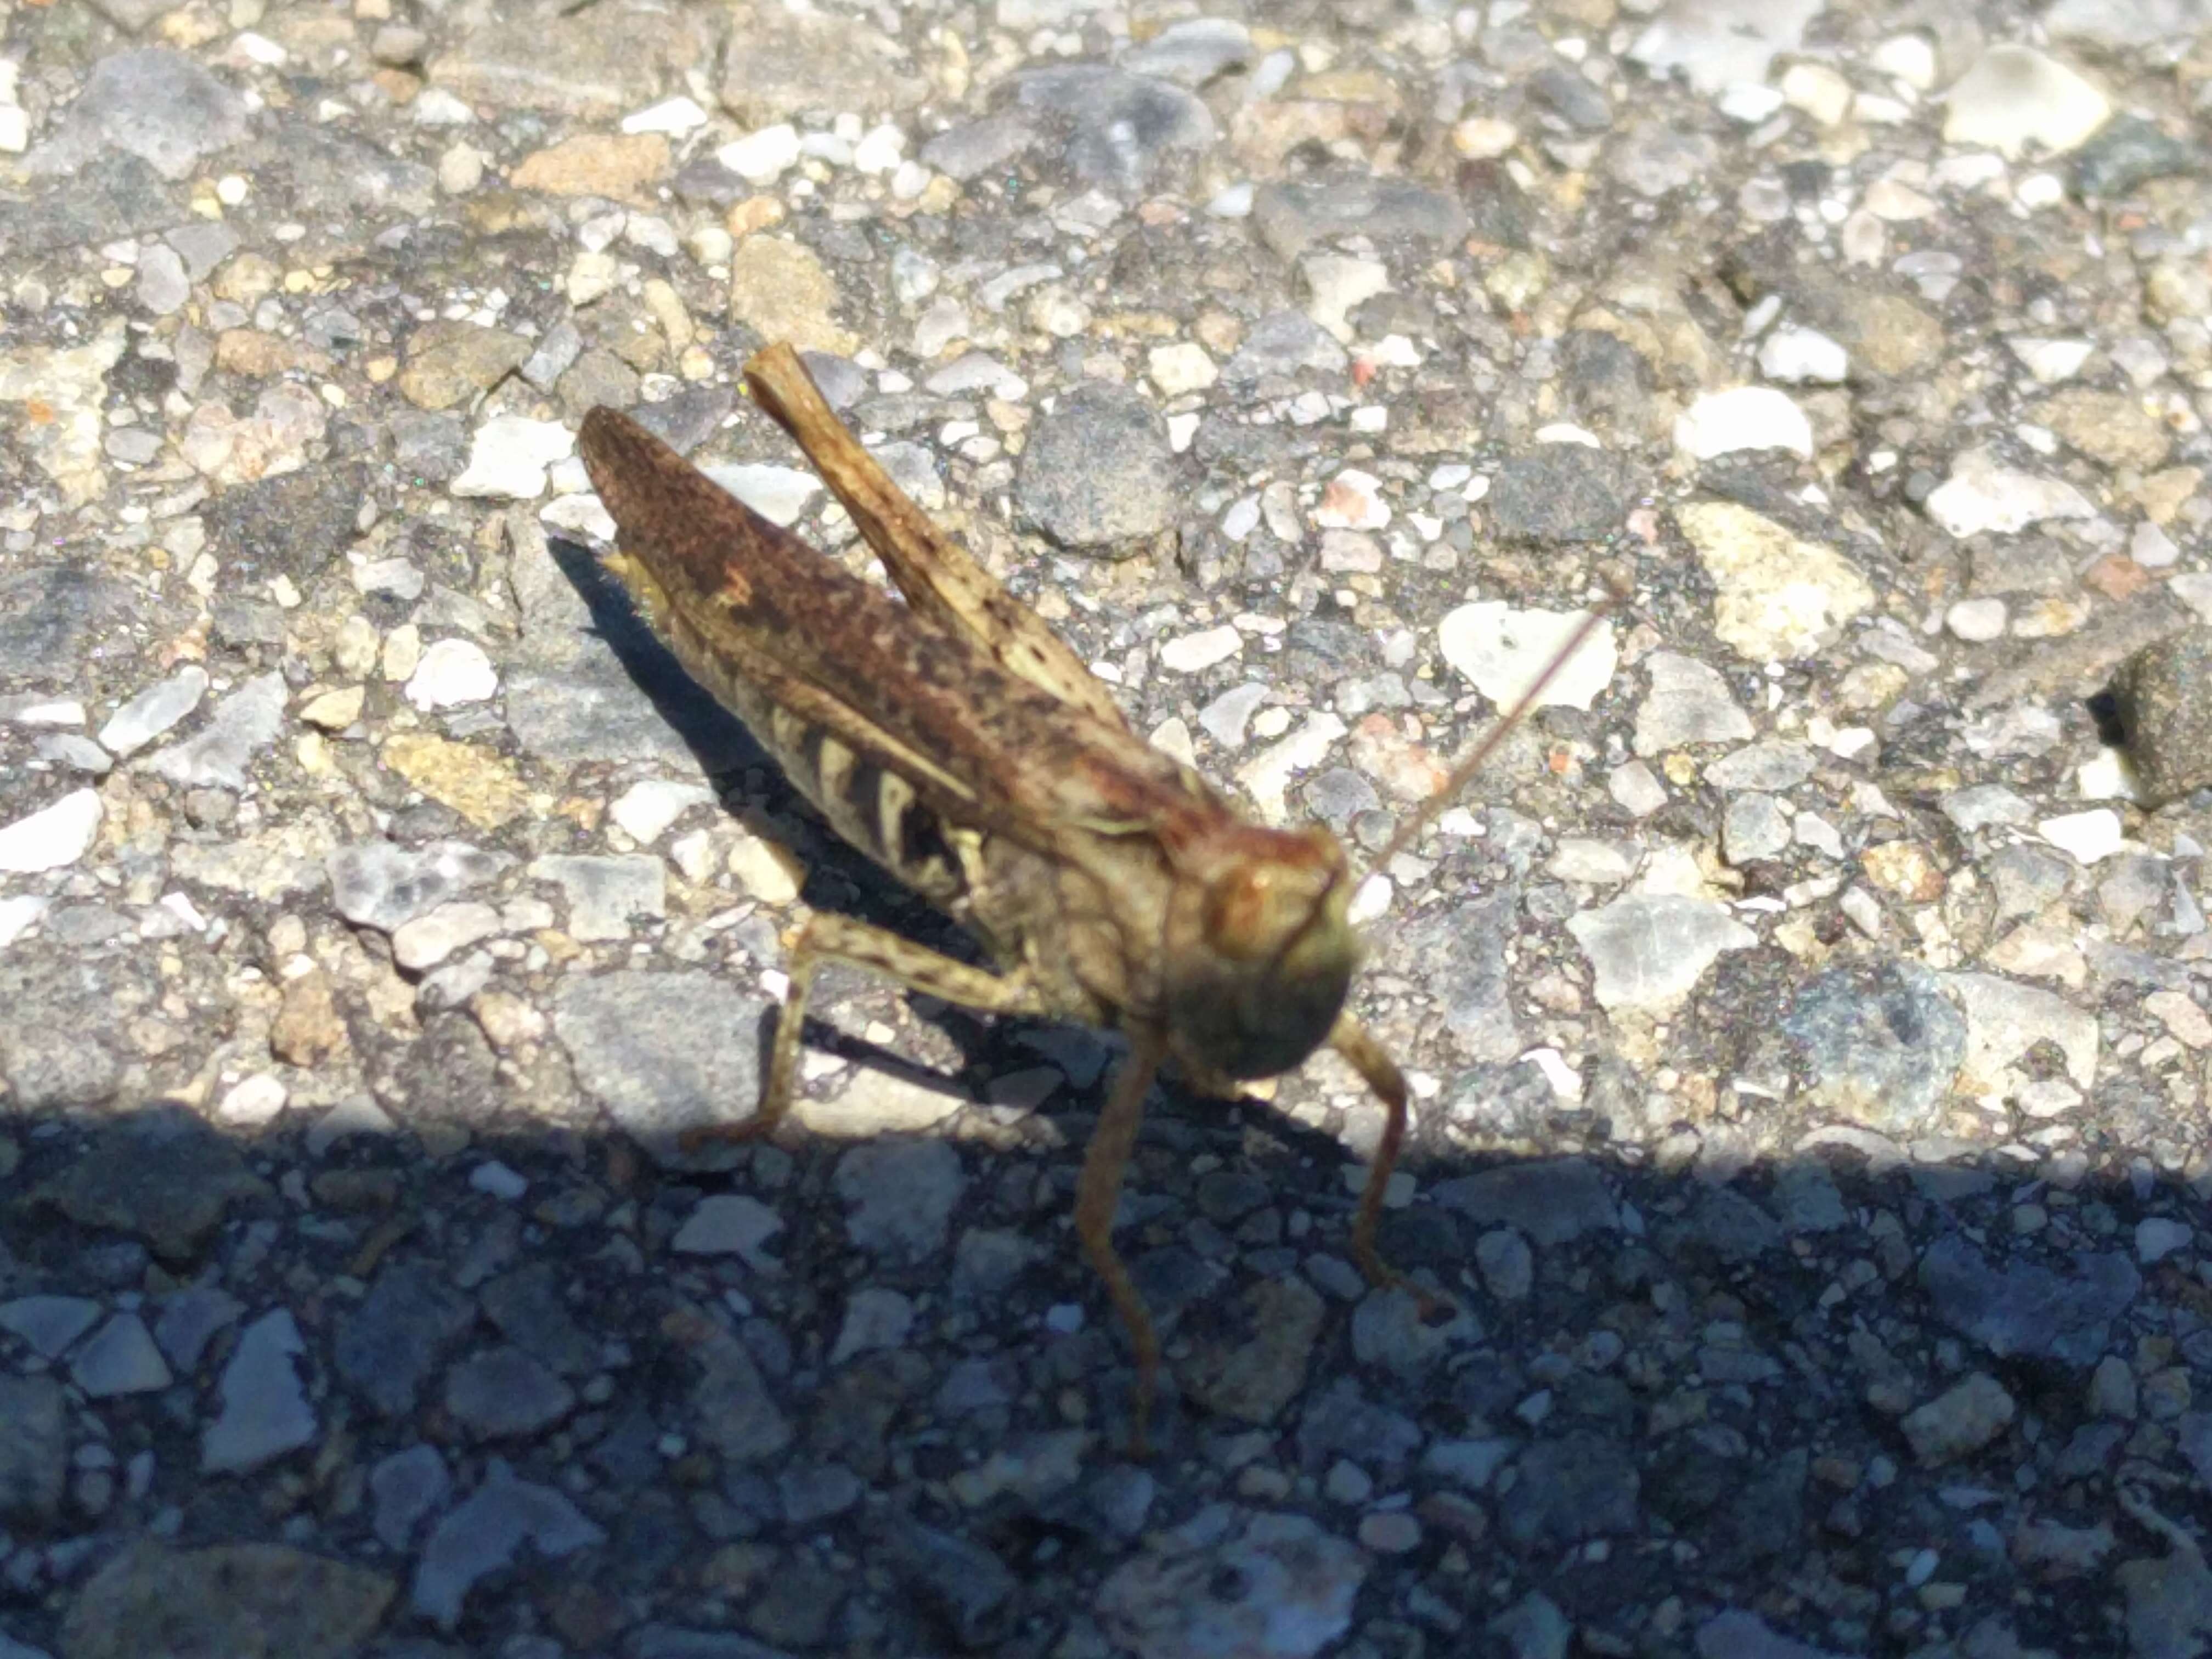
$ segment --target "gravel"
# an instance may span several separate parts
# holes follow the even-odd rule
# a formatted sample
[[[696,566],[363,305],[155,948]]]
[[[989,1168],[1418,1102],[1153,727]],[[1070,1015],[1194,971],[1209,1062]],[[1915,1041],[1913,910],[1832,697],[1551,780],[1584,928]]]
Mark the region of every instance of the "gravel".
[[[1024,0],[953,9],[232,6],[221,28],[155,0],[15,8],[0,83],[9,484],[0,507],[0,1659],[204,1653],[734,1659],[838,1654],[1874,1656],[2192,1655],[2212,1630],[2212,1385],[2206,655],[2212,610],[2212,342],[2201,5],[2087,0],[1899,12],[1783,0],[1244,9],[1232,19]],[[1167,1344],[1153,1462],[1127,1462],[1130,1353],[1067,1218],[1120,1039],[952,1009],[834,963],[817,976],[792,1118],[769,1139],[687,1140],[752,1113],[795,927],[823,908],[969,949],[836,836],[618,601],[574,430],[592,403],[622,403],[793,534],[866,569],[853,523],[736,386],[747,352],[787,337],[884,465],[1092,664],[1138,730],[1281,825],[1324,821],[1364,865],[1592,605],[1627,599],[1473,783],[1352,900],[1369,945],[1352,1006],[1407,1074],[1413,1127],[1380,1243],[1440,1310],[1360,1274],[1346,1233],[1381,1112],[1328,1056],[1231,1102],[1166,1080],[1149,1102],[1114,1233]]]

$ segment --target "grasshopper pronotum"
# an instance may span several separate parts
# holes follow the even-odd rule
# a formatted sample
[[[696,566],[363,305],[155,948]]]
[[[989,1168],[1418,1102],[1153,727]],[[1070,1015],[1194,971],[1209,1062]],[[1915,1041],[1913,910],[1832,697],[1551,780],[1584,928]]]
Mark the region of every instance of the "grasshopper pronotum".
[[[825,960],[869,968],[919,991],[981,1012],[1034,1014],[1121,1030],[1130,1044],[1086,1152],[1073,1216],[1078,1235],[1128,1334],[1137,1365],[1131,1449],[1142,1455],[1160,1360],[1157,1334],[1110,1237],[1119,1191],[1152,1080],[1166,1059],[1209,1091],[1289,1071],[1324,1043],[1341,1054],[1380,1097],[1387,1114],[1352,1231],[1353,1258],[1373,1284],[1401,1284],[1376,1251],[1376,1222],[1407,1125],[1407,1086],[1396,1065],[1344,1006],[1360,947],[1347,913],[1356,884],[1342,847],[1321,824],[1285,831],[1254,823],[1195,771],[1146,744],[1072,650],[906,497],[835,416],[787,344],[757,355],[744,374],[754,398],[796,439],[906,596],[904,606],[737,501],[631,419],[600,407],[581,425],[581,455],[620,535],[609,567],[690,674],[738,716],[837,832],[978,937],[998,971],[957,962],[885,930],[830,912],[811,915],[790,951],[789,986],[756,1114],[705,1134],[747,1138],[772,1130],[792,1103],[809,986]],[[1404,846],[1472,774],[1598,623],[1597,611],[1433,799],[1401,826],[1378,865]]]

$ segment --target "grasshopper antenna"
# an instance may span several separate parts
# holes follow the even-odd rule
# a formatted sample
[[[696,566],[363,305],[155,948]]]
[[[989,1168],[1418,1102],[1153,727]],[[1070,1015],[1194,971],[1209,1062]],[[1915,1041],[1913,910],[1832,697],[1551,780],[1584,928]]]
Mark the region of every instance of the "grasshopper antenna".
[[[1369,864],[1368,875],[1383,870],[1396,855],[1411,846],[1421,832],[1449,805],[1529,712],[1544,692],[1598,629],[1630,597],[1625,582],[1610,581],[1608,597],[1595,605],[1514,703],[1453,768],[1444,783],[1400,823],[1387,843]]]

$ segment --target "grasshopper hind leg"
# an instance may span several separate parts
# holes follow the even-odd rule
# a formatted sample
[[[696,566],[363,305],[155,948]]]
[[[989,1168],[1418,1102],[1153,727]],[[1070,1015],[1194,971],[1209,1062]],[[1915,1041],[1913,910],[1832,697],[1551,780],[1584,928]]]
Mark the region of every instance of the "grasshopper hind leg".
[[[750,1141],[772,1134],[787,1115],[796,1090],[805,1013],[815,974],[823,964],[835,962],[874,971],[913,990],[985,1013],[1034,1013],[1042,1012],[1030,987],[1022,976],[997,975],[935,952],[895,933],[830,911],[810,916],[791,949],[786,968],[790,985],[772,1039],[769,1067],[756,1111],[747,1119],[688,1130],[680,1143],[687,1152],[709,1141]]]

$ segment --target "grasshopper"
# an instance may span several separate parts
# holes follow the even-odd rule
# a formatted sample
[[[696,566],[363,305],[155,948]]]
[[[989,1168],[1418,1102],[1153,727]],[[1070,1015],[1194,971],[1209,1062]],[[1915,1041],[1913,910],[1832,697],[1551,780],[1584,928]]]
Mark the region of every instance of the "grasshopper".
[[[1145,743],[1074,652],[908,499],[833,414],[793,348],[776,343],[746,365],[751,397],[798,441],[906,598],[903,606],[734,499],[630,418],[603,406],[584,418],[580,452],[619,533],[606,566],[687,672],[737,716],[837,833],[979,939],[996,971],[944,957],[894,933],[831,912],[812,914],[789,949],[788,984],[756,1113],[694,1134],[744,1139],[774,1131],[793,1099],[809,988],[823,963],[842,961],[976,1012],[1048,1017],[1121,1030],[1129,1046],[1085,1152],[1073,1211],[1076,1233],[1126,1330],[1136,1364],[1130,1449],[1143,1455],[1161,1357],[1155,1328],[1110,1237],[1118,1196],[1151,1085],[1165,1060],[1210,1094],[1289,1071],[1324,1044],[1340,1053],[1382,1101],[1386,1116],[1352,1228],[1353,1259],[1374,1285],[1404,1285],[1376,1247],[1382,1199],[1407,1126],[1407,1085],[1396,1064],[1344,1006],[1361,946],[1347,915],[1356,884],[1342,847],[1323,825],[1283,830],[1254,823],[1199,773]],[[1385,864],[1464,782],[1601,620],[1599,611],[1429,804],[1397,830]]]

